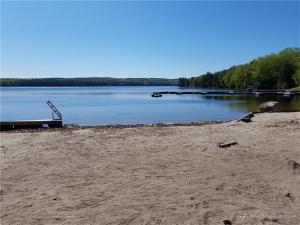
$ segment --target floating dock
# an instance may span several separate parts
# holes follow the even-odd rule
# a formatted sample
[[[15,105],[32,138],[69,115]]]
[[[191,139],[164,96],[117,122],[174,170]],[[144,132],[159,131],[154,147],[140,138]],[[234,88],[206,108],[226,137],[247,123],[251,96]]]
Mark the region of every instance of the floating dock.
[[[40,119],[42,120],[25,120],[7,121],[1,121],[0,124],[0,130],[8,130],[19,129],[38,128],[53,128],[62,127],[63,125],[62,120],[44,119]]]
[[[300,91],[288,91],[268,90],[260,90],[258,91],[182,91],[184,92],[171,91],[153,92],[151,96],[154,97],[162,97],[162,95],[168,94],[183,95],[187,94],[206,95],[254,95],[258,96],[263,95],[281,95],[287,97],[295,95],[300,95]]]
[[[47,105],[51,108],[52,112],[52,119],[47,119],[29,120],[25,120],[5,121],[0,121],[0,130],[9,130],[18,129],[47,128],[59,128],[63,127],[62,116],[62,115],[59,111],[53,104],[51,101],[46,101]]]

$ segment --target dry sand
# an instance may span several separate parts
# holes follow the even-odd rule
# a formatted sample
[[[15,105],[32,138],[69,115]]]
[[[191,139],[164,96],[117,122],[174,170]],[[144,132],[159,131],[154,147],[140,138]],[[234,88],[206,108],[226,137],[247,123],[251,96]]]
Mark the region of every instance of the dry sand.
[[[295,162],[300,163],[300,113],[269,113],[256,115],[251,123],[235,122],[197,126],[179,126],[155,127],[66,129],[53,131],[33,132],[1,132],[1,224],[114,224],[123,225],[127,224],[144,225],[164,224],[168,225],[219,224],[229,223],[242,225],[251,224],[300,224],[300,165]],[[218,142],[238,141],[238,144],[224,149],[217,147]]]

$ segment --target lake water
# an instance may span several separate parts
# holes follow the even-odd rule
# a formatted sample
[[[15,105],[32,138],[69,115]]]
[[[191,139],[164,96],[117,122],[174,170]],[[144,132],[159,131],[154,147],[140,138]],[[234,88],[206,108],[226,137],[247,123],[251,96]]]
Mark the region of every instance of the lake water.
[[[220,95],[207,96],[195,95],[164,95],[160,98],[152,98],[151,93],[155,91],[200,91],[205,89],[187,89],[176,87],[151,87],[33,87],[19,87],[1,88],[1,121],[10,120],[33,119],[40,119],[51,118],[51,111],[45,102],[50,99],[54,104],[63,114],[63,121],[66,125],[70,123],[86,125],[105,124],[124,124],[147,123],[170,122],[204,121],[219,120],[227,120],[236,119],[250,111],[256,111],[257,106],[265,101],[271,100],[280,101],[279,110],[291,111],[300,110],[300,96],[288,97],[267,97],[245,96],[232,95],[228,96]]]

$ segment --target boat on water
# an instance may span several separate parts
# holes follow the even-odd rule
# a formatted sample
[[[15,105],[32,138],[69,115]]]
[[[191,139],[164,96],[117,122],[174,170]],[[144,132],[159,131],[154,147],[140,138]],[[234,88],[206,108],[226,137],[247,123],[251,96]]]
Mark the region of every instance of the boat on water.
[[[162,97],[162,94],[158,92],[154,92],[154,94],[153,92],[151,96],[154,97]]]

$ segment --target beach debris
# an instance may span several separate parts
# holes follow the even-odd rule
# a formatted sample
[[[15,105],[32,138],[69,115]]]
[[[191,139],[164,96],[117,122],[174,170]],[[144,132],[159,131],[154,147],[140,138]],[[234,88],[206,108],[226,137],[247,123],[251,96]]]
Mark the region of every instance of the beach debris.
[[[275,109],[278,103],[279,102],[273,101],[268,101],[270,102],[265,102],[258,106],[258,111],[261,112],[273,112]]]
[[[293,160],[288,160],[287,165],[288,169],[295,175],[300,175],[300,164],[297,162]]]
[[[293,124],[299,124],[299,121],[297,120],[291,120],[290,123]]]
[[[229,220],[224,220],[223,223],[225,225],[232,225],[232,222]]]
[[[271,224],[277,223],[280,221],[276,218],[268,218],[266,217],[262,219],[263,224],[264,224],[268,223],[269,225],[269,221]]]
[[[203,152],[207,150],[209,148],[205,147],[200,151]]]
[[[290,194],[292,193],[287,192],[289,193],[287,193],[284,195],[290,199],[290,200],[294,201],[295,198]]]
[[[226,143],[220,143],[219,142],[218,147],[222,148],[226,148],[231,146],[234,145],[239,144],[236,142],[230,142]]]
[[[251,122],[253,122],[251,120],[252,116],[253,118],[254,116],[253,112],[251,112],[247,114],[242,117],[235,122],[243,121],[241,122],[248,122],[246,123]]]

